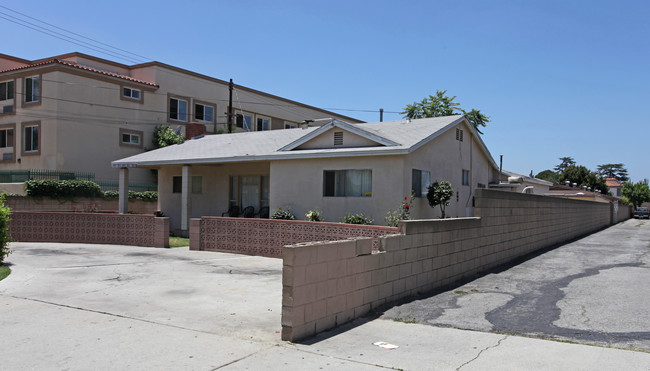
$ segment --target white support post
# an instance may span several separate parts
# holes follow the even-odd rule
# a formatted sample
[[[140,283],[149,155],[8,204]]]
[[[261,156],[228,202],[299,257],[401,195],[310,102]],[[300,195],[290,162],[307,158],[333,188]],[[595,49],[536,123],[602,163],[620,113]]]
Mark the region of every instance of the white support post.
[[[192,173],[190,165],[184,165],[182,168],[182,186],[181,203],[182,201],[181,210],[181,230],[183,235],[187,234],[189,237],[189,221],[191,214],[191,201],[192,179]]]
[[[118,209],[120,214],[124,214],[128,213],[128,203],[129,181],[129,172],[128,168],[119,168],[119,198]]]

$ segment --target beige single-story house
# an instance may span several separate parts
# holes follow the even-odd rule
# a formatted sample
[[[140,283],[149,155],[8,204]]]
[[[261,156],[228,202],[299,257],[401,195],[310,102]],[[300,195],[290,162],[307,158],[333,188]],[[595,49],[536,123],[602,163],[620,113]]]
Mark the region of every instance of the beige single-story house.
[[[449,181],[455,193],[446,211],[448,217],[472,216],[475,188],[487,188],[491,182],[498,182],[499,169],[482,140],[464,115],[387,122],[352,124],[338,120],[329,120],[318,125],[312,124],[289,130],[210,135],[112,162],[112,166],[120,169],[120,212],[127,212],[126,194],[130,168],[145,168],[158,169],[159,209],[170,218],[172,230],[188,231],[189,218],[205,216],[220,216],[232,206],[242,209],[251,205],[257,213],[262,208],[290,210],[298,219],[304,219],[307,212],[317,208],[327,221],[339,221],[347,213],[364,213],[373,219],[375,224],[384,225],[387,212],[398,208],[405,197],[415,194],[410,210],[413,218],[434,218],[440,215],[439,208],[431,208],[426,200],[427,186],[436,181]]]

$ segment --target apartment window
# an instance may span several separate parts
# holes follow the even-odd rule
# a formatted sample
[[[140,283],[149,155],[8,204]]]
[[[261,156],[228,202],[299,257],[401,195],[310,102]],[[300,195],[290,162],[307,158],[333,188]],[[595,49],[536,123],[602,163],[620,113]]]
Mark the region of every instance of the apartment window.
[[[412,192],[415,197],[426,197],[428,192],[428,188],[430,184],[431,176],[429,171],[420,170],[416,169],[412,169]]]
[[[202,176],[192,176],[192,187],[191,194],[202,194]],[[182,193],[182,176],[173,176],[172,181],[172,193]]]
[[[123,97],[135,100],[141,100],[141,91],[138,89],[131,88],[127,87],[123,87],[122,90],[122,95]]]
[[[470,172],[467,170],[462,170],[462,185],[465,186],[469,186],[469,178]]]
[[[35,103],[40,101],[40,76],[33,76],[31,77],[27,77],[23,80],[25,80],[25,88],[24,101],[27,103]]]
[[[187,110],[188,104],[186,100],[179,99],[175,98],[169,98],[169,117],[171,120],[182,121],[187,121]]]
[[[298,125],[296,123],[290,122],[285,121],[284,128],[287,129],[293,129],[298,127]]]
[[[0,129],[0,148],[10,148],[14,146],[14,129]]]
[[[271,121],[270,118],[258,116],[257,119],[257,131],[263,131],[270,130],[270,125]]]
[[[456,140],[461,141],[462,143],[463,139],[463,130],[458,128],[456,128]]]
[[[9,100],[15,99],[14,98],[14,81],[8,81],[4,82],[0,82],[0,101]]]
[[[325,170],[323,177],[323,196],[328,197],[372,197],[372,170],[366,169],[364,170]]]
[[[214,122],[214,113],[215,109],[214,106],[207,105],[198,103],[196,103],[194,107],[195,109],[195,119],[200,121],[209,122],[211,123]]]
[[[23,124],[23,154],[38,154],[40,149],[40,123],[34,124]]]
[[[251,131],[252,129],[253,117],[252,115],[247,113],[242,113],[244,114],[239,114],[237,115],[236,126],[243,129],[247,131]]]
[[[120,146],[130,146],[142,148],[143,146],[142,139],[143,141],[143,132],[139,131],[131,130],[120,128],[119,132],[120,140]]]
[[[240,206],[242,209],[251,205],[257,213],[261,207],[269,207],[269,186],[270,180],[269,176],[230,176],[229,202],[229,206]]]

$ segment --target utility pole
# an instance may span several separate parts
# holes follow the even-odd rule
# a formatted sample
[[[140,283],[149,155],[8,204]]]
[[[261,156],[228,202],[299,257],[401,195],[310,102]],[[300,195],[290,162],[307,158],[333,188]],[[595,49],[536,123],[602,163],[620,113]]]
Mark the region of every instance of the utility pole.
[[[233,129],[232,126],[233,122],[232,103],[233,85],[234,87],[233,81],[234,80],[230,79],[229,84],[229,102],[227,115],[228,117],[228,133],[232,133]]]
[[[383,115],[384,109],[382,108],[379,109],[380,115],[380,122],[383,122]]]

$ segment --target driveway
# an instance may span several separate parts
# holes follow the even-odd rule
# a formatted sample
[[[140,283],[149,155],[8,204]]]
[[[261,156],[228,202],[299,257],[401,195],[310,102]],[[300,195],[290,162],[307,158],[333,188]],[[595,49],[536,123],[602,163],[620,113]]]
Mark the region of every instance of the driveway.
[[[443,327],[566,340],[576,342],[650,351],[650,222],[631,219],[595,234],[545,253],[499,273],[490,274],[449,291],[392,308],[384,313],[383,318]]]

